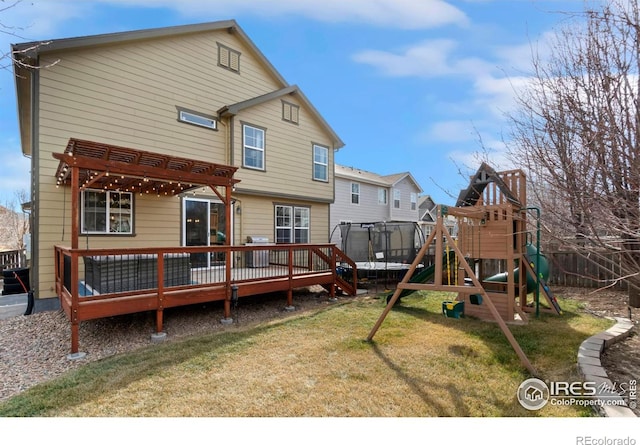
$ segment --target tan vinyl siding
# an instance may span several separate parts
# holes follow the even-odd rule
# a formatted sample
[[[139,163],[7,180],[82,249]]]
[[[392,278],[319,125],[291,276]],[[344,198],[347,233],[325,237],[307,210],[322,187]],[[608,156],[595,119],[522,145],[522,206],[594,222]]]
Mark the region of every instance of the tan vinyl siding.
[[[234,165],[241,167],[243,160],[243,123],[265,129],[265,171],[257,171],[246,168],[240,168],[235,176],[242,181],[238,186],[243,190],[249,190],[317,200],[329,201],[333,200],[333,173],[334,151],[328,135],[304,108],[300,107],[298,126],[282,120],[282,104],[280,100],[274,100],[242,111],[235,119]],[[329,163],[328,182],[313,180],[313,143],[328,147]],[[297,105],[294,97],[287,99]],[[266,191],[265,184],[269,184]]]
[[[179,122],[177,106],[214,116],[218,109],[279,90],[285,86],[235,34],[221,30],[202,33],[67,51],[43,57],[42,66],[59,59],[57,65],[39,71],[39,94],[37,98],[38,146],[35,152],[38,157],[37,226],[39,243],[35,250],[39,260],[37,290],[39,299],[54,296],[53,244],[70,245],[71,227],[71,206],[70,187],[56,189],[54,177],[58,164],[51,154],[63,152],[70,138],[84,139],[138,149],[226,164],[230,164],[228,120],[219,121],[218,131]],[[234,120],[234,165],[242,166],[242,135],[241,120],[266,128],[266,173],[240,168],[236,177],[242,180],[237,191],[247,190],[263,196],[241,195],[242,214],[234,214],[235,243],[244,243],[247,235],[265,235],[274,238],[274,202],[311,207],[311,242],[328,242],[328,202],[333,199],[333,142],[327,131],[294,95],[286,100],[299,107],[299,126],[282,120],[282,102],[278,99],[244,110]],[[180,245],[181,215],[179,198],[135,195],[134,200],[134,236],[80,236],[80,247],[152,247]],[[313,143],[329,147],[329,182],[312,181]],[[218,43],[240,53],[240,74],[218,66]]]
[[[275,241],[275,204],[298,206],[310,208],[310,243],[328,243],[328,229],[329,204],[291,200],[277,200],[247,195],[239,196],[236,205],[241,205],[242,213],[235,215],[234,226],[235,235],[233,240],[237,244],[242,244],[246,242],[247,236],[268,236],[270,243]]]
[[[70,245],[71,210],[70,189],[56,189],[54,176],[58,163],[51,154],[63,152],[70,138],[86,139],[144,150],[228,164],[226,132],[209,130],[178,122],[176,105],[212,115],[222,106],[267,93],[282,87],[274,77],[265,74],[264,68],[248,49],[225,31],[74,51],[50,56],[43,64],[59,58],[59,64],[40,71],[39,122],[39,188],[38,192],[39,242],[36,253],[39,257],[39,281],[36,285],[40,298],[53,296],[53,244]],[[135,236],[92,236],[88,238],[90,247],[124,246],[137,247],[180,245],[180,203],[178,198],[136,196],[134,211]],[[242,52],[242,71],[241,76],[217,66],[217,41]],[[87,237],[81,237],[80,244],[86,246]]]

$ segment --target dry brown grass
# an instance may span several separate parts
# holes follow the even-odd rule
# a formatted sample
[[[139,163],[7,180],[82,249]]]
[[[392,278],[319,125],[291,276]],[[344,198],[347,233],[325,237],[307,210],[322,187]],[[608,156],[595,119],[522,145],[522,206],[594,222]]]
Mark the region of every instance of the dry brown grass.
[[[371,343],[365,340],[383,308],[383,299],[359,298],[307,313],[240,331],[218,333],[160,346],[91,364],[64,378],[32,389],[0,406],[0,415],[156,417],[404,417],[461,416],[465,417],[532,416],[574,417],[588,415],[589,411],[568,407],[546,407],[538,412],[529,412],[520,406],[515,396],[517,387],[528,376],[497,325],[468,318],[458,320],[446,318],[439,312],[443,295],[431,294],[427,297],[417,294],[406,298],[389,315]],[[513,326],[512,331],[536,368],[544,375],[555,378],[576,379],[575,364],[577,347],[586,337],[608,327],[608,322],[577,311],[575,304],[566,303],[564,317],[542,315],[525,326]]]

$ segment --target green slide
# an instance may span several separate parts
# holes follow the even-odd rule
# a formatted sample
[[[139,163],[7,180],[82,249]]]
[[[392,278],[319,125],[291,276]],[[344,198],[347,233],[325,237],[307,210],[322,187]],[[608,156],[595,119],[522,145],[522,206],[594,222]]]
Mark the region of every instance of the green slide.
[[[536,247],[531,244],[526,244],[526,258],[534,264],[539,260],[540,268],[540,278],[547,280],[549,276],[549,264],[547,258],[542,254],[537,251]],[[503,272],[487,278],[483,281],[490,282],[507,282],[509,272]],[[529,272],[526,276],[527,280],[527,293],[534,291],[537,285],[536,277],[531,275]],[[514,277],[516,284],[519,280],[519,267],[513,271]]]
[[[435,264],[434,264],[422,269],[418,272],[414,271],[413,275],[408,282],[411,283],[427,283],[433,281],[435,272]],[[446,266],[447,262],[447,256],[449,257],[449,261],[452,263],[456,259],[455,251],[451,250],[443,255],[442,264]],[[405,289],[402,290],[398,299],[399,301],[402,297],[410,295],[416,290]],[[387,304],[391,299],[394,292],[391,292],[386,298]]]

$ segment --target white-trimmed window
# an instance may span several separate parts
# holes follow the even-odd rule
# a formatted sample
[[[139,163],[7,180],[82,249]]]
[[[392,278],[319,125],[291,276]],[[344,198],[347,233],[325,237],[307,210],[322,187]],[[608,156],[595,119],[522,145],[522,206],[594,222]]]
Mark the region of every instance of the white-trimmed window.
[[[98,190],[84,190],[81,196],[81,232],[87,234],[133,234],[133,194],[129,192],[121,192]]]
[[[240,69],[240,57],[241,53],[225,45],[218,43],[218,65],[231,71],[239,73]]]
[[[412,210],[416,210],[417,208],[417,194],[415,193],[411,193],[410,198],[411,211]]]
[[[399,209],[401,206],[401,191],[396,189],[395,189],[393,195],[394,193],[394,200],[393,205],[394,203],[394,208]]]
[[[378,204],[383,205],[387,205],[388,201],[387,189],[382,187],[378,188]]]
[[[194,112],[189,110],[178,108],[178,121],[215,130],[217,130],[217,121],[215,117],[208,115]]]
[[[261,170],[265,170],[265,130],[260,128],[244,124],[243,127],[243,166],[249,168]]]
[[[276,243],[308,243],[310,238],[310,209],[307,207],[301,207],[285,205],[275,205],[275,212]]]
[[[352,182],[351,185],[351,203],[357,205],[359,205],[360,201],[360,184],[356,182]]]
[[[328,180],[328,155],[329,151],[328,148],[318,145],[313,144],[313,179],[315,180],[327,182]]]

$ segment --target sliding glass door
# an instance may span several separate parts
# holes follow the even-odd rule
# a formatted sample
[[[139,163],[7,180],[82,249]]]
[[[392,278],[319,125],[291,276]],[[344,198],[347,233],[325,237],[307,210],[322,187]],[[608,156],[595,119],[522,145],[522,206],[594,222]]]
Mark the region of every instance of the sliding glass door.
[[[225,206],[220,202],[211,200],[196,198],[185,198],[183,209],[183,244],[186,246],[203,246],[220,245],[224,244],[228,233],[228,225],[225,219]],[[205,268],[224,265],[224,257],[221,255],[202,253],[191,254],[191,262],[192,268]]]

